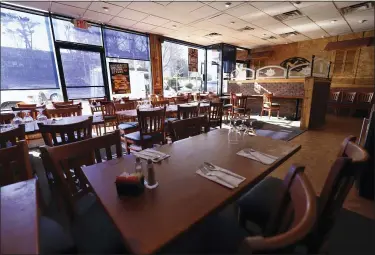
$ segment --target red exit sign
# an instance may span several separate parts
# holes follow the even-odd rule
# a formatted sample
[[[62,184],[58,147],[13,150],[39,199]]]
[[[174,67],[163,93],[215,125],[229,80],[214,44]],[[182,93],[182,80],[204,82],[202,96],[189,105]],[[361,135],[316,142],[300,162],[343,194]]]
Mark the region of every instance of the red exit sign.
[[[88,29],[90,25],[86,22],[88,21],[78,19],[74,19],[72,23],[73,23],[75,27],[82,29]]]

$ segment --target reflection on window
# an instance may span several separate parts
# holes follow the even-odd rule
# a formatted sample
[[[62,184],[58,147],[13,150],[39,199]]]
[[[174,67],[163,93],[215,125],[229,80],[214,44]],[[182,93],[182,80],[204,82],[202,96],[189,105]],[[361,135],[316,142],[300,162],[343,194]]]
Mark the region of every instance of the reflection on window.
[[[219,89],[221,86],[221,51],[219,46],[218,49],[212,48],[214,49],[208,49],[207,52],[207,90],[208,92],[219,93]]]
[[[87,51],[66,49],[60,49],[62,65],[63,66],[65,83],[67,88],[68,98],[71,99],[80,98],[103,97],[105,94],[102,69],[100,53],[96,52],[91,52]],[[84,88],[86,87],[93,87],[91,88]]]
[[[129,63],[129,72],[130,80],[131,94],[121,94],[111,95],[114,97],[119,97],[128,96],[131,98],[146,98],[151,92],[151,81],[150,83],[151,75],[151,67],[149,61],[133,60],[122,59],[112,58],[107,58],[108,81],[110,85],[110,88],[112,88],[111,83],[111,79],[109,69],[109,62],[124,63]]]
[[[187,46],[170,42],[164,42],[162,45],[162,54],[163,76],[163,80],[164,96],[173,96],[180,92],[199,92],[204,90],[203,86],[204,84],[203,79],[205,56],[205,49],[198,49],[198,72],[190,72],[188,65],[188,52],[189,46]]]
[[[141,60],[149,60],[149,41],[148,36],[131,33],[124,32],[105,28],[104,31],[104,40],[106,51],[107,57],[112,57],[128,59]]]
[[[59,89],[59,84],[57,75],[50,31],[49,19],[44,16],[37,15],[1,8],[1,90],[34,89]],[[18,98],[11,98],[13,100],[25,100],[31,92],[27,90],[20,93]],[[2,92],[1,98],[2,102],[11,100],[4,97]]]
[[[100,27],[95,26],[91,26],[87,29],[83,29],[77,28],[71,22],[67,20],[53,19],[53,25],[55,37],[56,41],[65,41],[84,44],[97,45],[102,45],[101,32]]]

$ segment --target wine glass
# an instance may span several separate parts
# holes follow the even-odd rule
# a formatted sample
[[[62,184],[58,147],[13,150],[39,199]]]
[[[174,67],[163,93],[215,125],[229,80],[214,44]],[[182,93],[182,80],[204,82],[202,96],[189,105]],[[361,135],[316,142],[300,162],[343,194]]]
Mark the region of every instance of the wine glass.
[[[15,125],[19,125],[23,123],[23,121],[21,117],[19,115],[19,111],[14,110],[13,112],[14,116],[13,120],[12,121],[13,124]]]
[[[240,135],[237,129],[236,125],[236,121],[237,121],[235,117],[234,117],[230,119],[230,128],[228,132],[228,143],[231,144],[237,144],[239,141],[240,137],[239,137]]]
[[[37,121],[45,124],[46,123],[48,119],[46,115],[43,114],[43,110],[45,109],[41,108],[37,108],[38,112],[37,119]]]

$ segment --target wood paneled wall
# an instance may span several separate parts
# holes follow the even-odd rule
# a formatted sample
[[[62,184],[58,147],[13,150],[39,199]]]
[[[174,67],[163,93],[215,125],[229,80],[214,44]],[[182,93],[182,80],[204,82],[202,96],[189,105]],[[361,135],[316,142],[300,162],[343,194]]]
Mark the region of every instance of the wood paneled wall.
[[[163,78],[162,69],[162,47],[161,49],[162,36],[153,34],[150,34],[149,38],[150,40],[150,52],[151,60],[152,82],[152,86],[153,94],[163,94],[163,81],[162,76]]]
[[[312,55],[332,62],[330,78],[332,77],[331,87],[368,87],[366,88],[374,87],[374,46],[357,48],[353,49],[354,51],[345,52],[339,51],[323,51],[328,42],[333,42],[359,38],[374,36],[374,30],[370,31],[362,32],[311,40],[303,41],[294,43],[278,45],[268,47],[253,49],[252,53],[267,51],[273,51],[272,56],[264,59],[264,65],[279,65],[284,60],[293,57],[302,57],[311,61]],[[336,58],[337,56],[337,61],[336,65],[342,65],[340,62],[340,58],[347,61],[344,65],[336,69],[337,70],[341,69],[343,71],[335,71],[335,63]]]

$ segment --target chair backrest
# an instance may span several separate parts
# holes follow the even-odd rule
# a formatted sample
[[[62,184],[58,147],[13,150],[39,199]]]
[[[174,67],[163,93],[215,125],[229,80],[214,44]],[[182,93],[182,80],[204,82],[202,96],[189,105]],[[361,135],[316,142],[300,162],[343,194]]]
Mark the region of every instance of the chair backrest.
[[[339,91],[333,92],[335,91],[331,91],[330,94],[330,101],[334,102],[338,102],[339,101],[339,97],[341,92]]]
[[[234,109],[235,108],[246,108],[247,101],[247,97],[245,96],[238,96],[235,94],[231,94],[231,103]]]
[[[92,99],[88,99],[90,105],[94,102],[100,102],[107,101],[107,99],[105,98],[90,98]]]
[[[16,106],[20,108],[36,108],[37,105],[35,104],[28,104],[21,102],[17,103],[16,102]]]
[[[150,94],[150,101],[152,102],[157,101],[157,96],[154,94]]]
[[[356,92],[343,92],[342,101],[343,102],[350,103],[354,103],[356,94]]]
[[[369,105],[372,101],[374,93],[372,92],[368,93],[358,93],[357,100],[358,103],[369,103]]]
[[[157,95],[157,100],[160,101],[164,101],[165,99],[163,95]],[[167,99],[167,101],[168,101],[168,100]]]
[[[92,137],[92,125],[93,117],[91,116],[86,120],[71,124],[61,125],[55,124],[47,125],[42,123],[38,123],[39,130],[41,133],[44,141],[46,145],[51,146],[57,146],[87,139]]]
[[[197,117],[199,116],[200,106],[199,102],[197,106],[187,106],[177,105],[177,118],[180,119],[186,119],[190,118]]]
[[[175,104],[183,104],[188,103],[188,99],[183,96],[181,97],[174,97],[173,99]]]
[[[0,116],[0,124],[9,124],[11,123],[13,118],[14,118],[14,114],[12,113],[1,113]]]
[[[166,109],[165,107],[160,109],[154,110],[149,110],[143,111],[139,109],[137,109],[137,114],[140,133],[140,138],[142,142],[145,135],[160,135],[162,140],[163,139],[165,134],[164,131],[164,126],[166,113]]]
[[[23,123],[16,128],[4,132],[0,132],[0,148],[6,148],[9,142],[12,145],[16,145],[17,140],[18,141],[25,140],[25,126]]]
[[[127,101],[129,102],[121,103],[116,103],[114,106],[116,111],[131,110],[136,109],[136,102],[132,101]]]
[[[272,103],[273,94],[271,93],[264,93],[263,96],[263,105],[267,105],[267,106],[271,107]]]
[[[169,104],[169,100],[161,100],[157,101],[152,101],[151,103],[153,107],[161,107],[168,106]]]
[[[56,105],[60,105],[58,106],[65,105],[73,105],[73,100],[69,100],[67,101],[60,101],[52,102],[53,105],[56,109]]]
[[[37,118],[38,110],[36,110],[41,108],[45,109],[47,107],[44,105],[37,108],[35,107],[12,107],[12,111],[17,111],[19,112],[18,115],[19,116],[22,118],[24,118],[26,114],[25,110],[26,111],[30,111],[30,116],[35,120]]]
[[[201,100],[201,97],[199,92],[197,92],[196,95],[196,100],[199,101]]]
[[[82,108],[79,106],[74,106],[70,105],[70,107],[55,109],[46,109],[47,117],[50,118],[71,117],[72,116],[81,116],[82,114]]]
[[[54,105],[55,109],[59,109],[68,108],[75,107],[82,108],[82,103],[80,102],[81,103],[73,104],[56,104]]]
[[[195,117],[187,119],[181,120],[169,121],[168,124],[169,132],[171,136],[172,142],[173,142],[193,136],[201,134],[203,128],[205,131],[205,128],[207,124],[207,119],[204,115],[200,117]]]
[[[81,196],[82,194],[86,194],[90,189],[81,168],[84,165],[92,165],[103,161],[101,151],[103,149],[105,150],[106,160],[111,160],[113,157],[111,150],[111,146],[115,146],[117,159],[118,158],[122,157],[122,149],[119,129],[114,131],[116,132],[74,143],[67,144],[55,147],[44,146],[40,148],[41,152],[41,156],[44,164],[50,168],[55,180],[58,182],[61,193],[67,201],[72,213],[74,210],[74,205]]]
[[[208,117],[208,121],[211,122],[216,121],[220,121],[222,120],[223,110],[223,103],[219,102],[210,102]]]
[[[304,167],[292,165],[283,182],[283,190],[277,194],[279,197],[275,201],[270,220],[266,229],[265,236],[254,236],[245,238],[244,243],[247,249],[249,249],[253,252],[262,252],[271,251],[275,252],[279,250],[283,250],[296,244],[305,238],[308,233],[310,233],[314,226],[316,220],[317,206],[315,192],[310,182],[304,172]]]
[[[124,102],[125,102],[129,101],[129,97],[123,97],[120,99]]]
[[[28,147],[26,141],[19,141],[13,146],[6,148],[0,149],[0,186],[4,186],[21,181],[27,180],[32,178],[32,169],[28,153]]]
[[[115,116],[116,114],[116,110],[113,102],[109,101],[104,101],[100,103],[102,114],[104,116]]]

